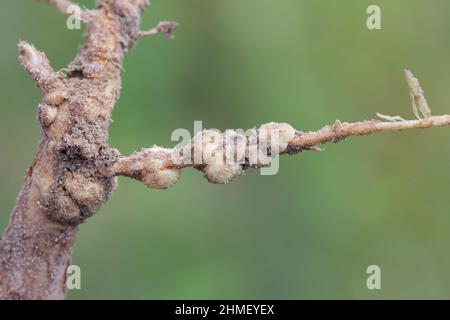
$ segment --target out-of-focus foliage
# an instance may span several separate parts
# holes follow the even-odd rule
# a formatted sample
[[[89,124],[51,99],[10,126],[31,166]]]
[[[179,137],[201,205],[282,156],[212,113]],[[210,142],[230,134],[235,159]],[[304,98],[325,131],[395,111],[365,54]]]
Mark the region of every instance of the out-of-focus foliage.
[[[258,172],[250,172],[235,182],[224,186],[210,185],[195,170],[185,170],[179,183],[167,191],[147,190],[139,182],[120,178],[120,187],[101,212],[81,226],[73,260],[82,269],[82,290],[68,293],[71,298],[450,298],[450,214],[448,196],[450,188],[450,130],[445,128],[401,133],[384,133],[327,146],[323,153],[307,153],[281,159],[280,172],[274,176],[260,176]],[[406,0],[386,1],[348,0],[207,0],[156,0],[142,18],[142,28],[150,28],[162,19],[176,20],[182,23],[174,41],[167,41],[161,36],[143,39],[125,58],[121,99],[115,107],[110,133],[110,144],[125,153],[154,144],[173,146],[169,136],[175,128],[192,129],[194,120],[202,120],[205,127],[246,129],[269,121],[285,121],[302,130],[314,130],[337,119],[352,121],[370,118],[377,112],[412,117],[408,92],[402,73],[404,67],[412,68],[422,83],[434,113],[450,113],[450,2],[446,0]],[[44,51],[57,69],[63,68],[73,57],[82,40],[81,31],[65,29],[65,19],[55,9],[32,1],[0,1],[0,88],[1,92],[0,107],[0,228],[5,226],[27,167],[33,159],[40,130],[35,113],[41,95],[17,62],[16,45],[20,39],[28,40]],[[368,31],[366,27],[366,7],[374,3],[381,5],[383,31]],[[374,292],[366,289],[366,267],[372,264],[380,265],[382,272],[382,290]],[[94,1],[82,1],[90,8]]]

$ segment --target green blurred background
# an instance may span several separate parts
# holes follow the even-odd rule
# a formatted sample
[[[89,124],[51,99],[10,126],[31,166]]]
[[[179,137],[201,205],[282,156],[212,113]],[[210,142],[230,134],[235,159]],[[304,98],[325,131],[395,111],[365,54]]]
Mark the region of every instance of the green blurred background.
[[[82,269],[82,290],[69,291],[69,298],[205,299],[400,298],[450,298],[450,199],[450,130],[445,128],[379,134],[363,138],[353,138],[337,145],[327,145],[323,153],[306,153],[281,159],[279,174],[261,177],[256,170],[228,185],[220,186],[207,183],[198,171],[185,169],[178,184],[166,191],[149,190],[134,180],[120,178],[120,187],[101,212],[81,226],[73,260]],[[402,72],[403,68],[411,68],[420,79],[435,114],[450,113],[450,1],[400,0],[392,1],[340,0],[154,0],[151,8],[143,15],[142,28],[150,28],[162,19],[177,20],[182,24],[174,41],[167,41],[161,36],[143,39],[125,58],[121,99],[115,106],[109,142],[126,154],[152,144],[171,146],[170,135],[175,128],[192,129],[194,120],[202,120],[205,127],[246,129],[270,121],[287,121],[300,130],[314,130],[335,120],[352,121],[371,118],[377,112],[412,117],[408,91]],[[33,159],[40,130],[35,114],[40,94],[18,63],[16,45],[20,39],[28,40],[45,52],[57,70],[65,67],[83,41],[81,30],[66,30],[65,19],[55,9],[32,1],[0,1],[0,86],[1,90],[0,127],[1,158],[0,227],[5,227],[27,167]],[[383,31],[369,31],[366,27],[366,8],[371,4],[381,5]],[[380,265],[382,273],[382,290],[369,291],[366,287],[366,267],[372,264]],[[94,1],[81,1],[87,7],[92,7]]]

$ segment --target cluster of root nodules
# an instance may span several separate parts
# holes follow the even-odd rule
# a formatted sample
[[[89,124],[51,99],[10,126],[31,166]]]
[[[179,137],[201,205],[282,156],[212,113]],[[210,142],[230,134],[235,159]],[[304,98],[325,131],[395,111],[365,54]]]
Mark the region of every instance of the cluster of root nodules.
[[[244,133],[242,133],[232,130],[228,130],[222,133],[212,130],[205,130],[195,136],[190,145],[173,154],[172,160],[175,165],[184,166],[192,166],[203,171],[205,177],[209,182],[219,184],[225,184],[235,179],[244,173],[247,168],[260,168],[270,166],[274,157],[286,152],[289,142],[294,138],[296,131],[289,124],[283,123],[268,123],[257,129],[253,128]]]
[[[209,182],[219,184],[225,184],[235,179],[244,173],[247,168],[261,168],[270,166],[274,157],[287,152],[288,145],[296,135],[296,130],[286,123],[268,123],[258,129],[254,128],[246,131],[241,131],[228,130],[223,133],[213,130],[204,130],[198,133],[186,146],[173,149],[168,149],[155,146],[141,150],[127,157],[119,157],[117,161],[103,162],[104,166],[102,170],[105,176],[116,176],[120,175],[130,177],[140,181],[149,188],[156,189],[167,189],[178,181],[182,169],[186,167],[193,167],[202,171]]]
[[[103,176],[98,170],[99,163],[103,161],[111,161],[117,155],[108,148],[106,143],[107,139],[102,130],[95,125],[81,118],[76,118],[70,132],[52,149],[56,160],[53,170],[54,181],[49,191],[39,203],[47,212],[51,219],[63,224],[74,225],[81,223],[87,218],[97,212],[106,201],[116,186],[116,179]]]

